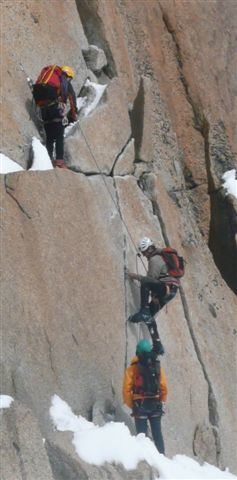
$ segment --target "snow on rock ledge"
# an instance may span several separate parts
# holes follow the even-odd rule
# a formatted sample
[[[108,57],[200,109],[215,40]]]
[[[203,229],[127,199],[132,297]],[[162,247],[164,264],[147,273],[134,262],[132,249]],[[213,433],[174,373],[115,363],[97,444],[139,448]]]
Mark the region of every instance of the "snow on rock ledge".
[[[10,396],[8,395],[0,395],[0,409],[5,409],[10,407],[12,402],[15,400]]]
[[[24,169],[18,164],[9,158],[5,155],[1,153],[0,154],[0,174],[6,174],[19,171],[23,171]]]

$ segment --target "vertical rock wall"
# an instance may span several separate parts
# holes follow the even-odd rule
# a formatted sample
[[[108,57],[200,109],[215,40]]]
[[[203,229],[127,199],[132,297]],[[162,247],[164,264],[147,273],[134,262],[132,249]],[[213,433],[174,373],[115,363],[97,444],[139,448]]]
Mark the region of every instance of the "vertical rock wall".
[[[188,262],[180,293],[159,316],[159,329],[167,352],[162,362],[167,373],[169,389],[168,413],[163,423],[167,454],[184,453],[236,470],[235,449],[236,439],[236,299],[217,267],[220,263],[220,226],[228,225],[228,220],[216,200],[224,171],[235,166],[235,126],[232,118],[236,107],[232,66],[236,4],[230,0],[224,10],[223,2],[193,2],[190,10],[188,2],[151,0],[141,9],[142,0],[84,0],[18,1],[5,0],[1,5],[4,32],[3,55],[6,72],[3,79],[3,119],[1,151],[26,168],[32,135],[37,133],[36,124],[29,118],[30,94],[20,67],[20,62],[34,78],[45,63],[71,64],[77,72],[75,87],[78,91],[89,73],[96,82],[108,84],[104,97],[94,112],[82,119],[66,141],[67,162],[74,171],[23,172],[1,176],[2,333],[4,339],[2,353],[2,393],[10,394],[37,420],[37,432],[48,439],[48,452],[55,478],[61,451],[66,471],[75,469],[74,458],[70,467],[59,441],[52,444],[52,429],[48,415],[51,396],[56,392],[78,413],[92,419],[95,403],[112,405],[117,419],[119,414],[123,370],[133,354],[138,337],[147,336],[146,326],[127,325],[126,319],[139,305],[139,291],[136,285],[124,281],[124,267],[144,272],[144,264],[136,263],[135,246],[142,235],[149,235],[161,246],[169,243],[177,248]],[[108,62],[101,72],[88,71],[82,52],[90,43],[104,49]],[[16,477],[23,478],[22,461],[13,448]],[[227,242],[224,265],[237,254]],[[41,452],[45,478],[50,478],[46,453]],[[234,272],[229,267],[226,281],[234,289]],[[6,431],[11,432],[11,424],[6,421]]]

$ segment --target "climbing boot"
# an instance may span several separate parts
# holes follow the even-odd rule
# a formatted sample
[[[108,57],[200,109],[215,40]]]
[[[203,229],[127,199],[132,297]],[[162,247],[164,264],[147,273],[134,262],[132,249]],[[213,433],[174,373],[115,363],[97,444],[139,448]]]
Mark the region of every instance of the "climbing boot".
[[[53,161],[53,166],[56,167],[67,169],[68,169],[68,168],[65,163],[63,159],[57,159]]]
[[[165,351],[160,339],[153,339],[153,348],[156,354],[159,355],[164,355]]]
[[[147,307],[142,307],[138,312],[132,315],[128,318],[129,321],[133,323],[145,322],[145,323],[149,321],[150,318],[152,318],[151,315],[150,311],[149,306],[145,306]]]

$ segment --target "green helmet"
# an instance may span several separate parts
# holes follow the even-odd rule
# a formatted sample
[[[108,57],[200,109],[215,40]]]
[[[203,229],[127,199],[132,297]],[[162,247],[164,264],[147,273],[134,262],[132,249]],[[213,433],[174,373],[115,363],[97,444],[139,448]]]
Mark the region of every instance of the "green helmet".
[[[152,345],[150,341],[146,339],[143,339],[138,342],[136,349],[136,354],[138,355],[144,352],[151,352],[152,348]]]

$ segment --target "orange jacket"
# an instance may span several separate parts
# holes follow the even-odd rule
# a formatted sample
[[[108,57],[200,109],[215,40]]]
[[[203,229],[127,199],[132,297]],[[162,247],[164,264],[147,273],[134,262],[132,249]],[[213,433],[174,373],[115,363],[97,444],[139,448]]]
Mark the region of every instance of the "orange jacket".
[[[126,405],[131,409],[135,400],[144,398],[148,398],[150,397],[145,397],[139,394],[133,394],[133,387],[136,375],[138,374],[138,358],[136,355],[132,360],[131,364],[126,370],[124,375],[123,388],[123,400]],[[167,392],[168,394],[166,379],[165,374],[163,369],[161,367],[160,372],[160,394],[155,397],[156,398],[163,402],[165,402],[167,398]]]

